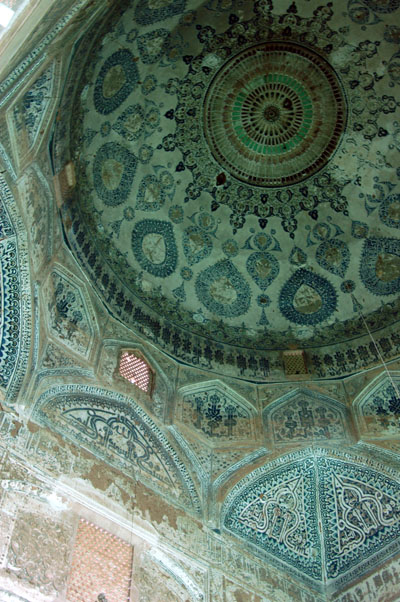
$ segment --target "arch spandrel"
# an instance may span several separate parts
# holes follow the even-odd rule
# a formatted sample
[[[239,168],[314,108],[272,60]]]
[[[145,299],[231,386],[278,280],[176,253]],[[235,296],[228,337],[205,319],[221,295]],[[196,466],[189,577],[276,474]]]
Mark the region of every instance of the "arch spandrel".
[[[200,513],[200,503],[194,482],[185,465],[158,426],[131,398],[97,387],[82,385],[67,385],[52,388],[41,395],[36,403],[33,415],[34,420],[57,431],[68,439],[90,451],[100,459],[110,464],[136,480],[141,480],[150,487],[172,499],[176,503],[196,513]]]
[[[346,442],[351,439],[351,423],[348,410],[345,405],[338,401],[308,389],[302,388],[288,393],[268,405],[263,412],[264,428],[268,439],[277,447],[288,445],[308,445],[310,440],[327,443]]]
[[[209,440],[220,443],[236,439],[255,440],[255,421],[256,409],[250,402],[231,388],[217,379],[183,387],[179,390],[175,413],[175,418],[205,436]]]
[[[362,391],[354,401],[353,406],[359,430],[362,437],[377,439],[398,439],[400,435],[400,399],[399,395],[400,385],[400,373],[395,372],[390,374],[384,373],[380,375]]]
[[[0,388],[4,390],[6,403],[14,403],[22,384],[29,363],[29,350],[31,341],[32,311],[30,272],[26,230],[15,199],[6,179],[0,174],[0,304],[2,311],[2,318],[0,322]]]
[[[310,585],[332,593],[400,551],[400,481],[396,472],[378,465],[372,466],[362,458],[351,453],[331,452],[325,449],[308,449],[281,457],[249,474],[230,491],[222,507],[221,526],[224,531],[244,542],[251,551]]]

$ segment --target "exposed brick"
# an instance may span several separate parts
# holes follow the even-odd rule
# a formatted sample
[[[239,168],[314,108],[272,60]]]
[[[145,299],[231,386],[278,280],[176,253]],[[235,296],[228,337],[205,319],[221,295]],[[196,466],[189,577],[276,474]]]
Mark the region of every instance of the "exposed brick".
[[[99,599],[103,602],[121,602],[129,600],[132,562],[132,546],[101,528],[81,518],[78,529],[74,549],[67,594],[67,600],[71,602],[95,602]]]

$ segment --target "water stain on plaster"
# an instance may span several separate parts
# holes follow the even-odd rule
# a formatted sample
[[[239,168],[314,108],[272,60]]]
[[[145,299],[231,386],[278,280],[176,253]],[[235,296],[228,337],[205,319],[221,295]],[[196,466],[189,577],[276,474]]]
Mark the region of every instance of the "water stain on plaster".
[[[22,422],[21,422],[17,420],[13,420],[12,422],[14,426],[14,427],[10,433],[12,437],[17,437],[20,430],[23,425]]]
[[[90,481],[94,488],[102,491],[106,491],[110,485],[114,482],[114,478],[111,476],[106,474],[104,470],[104,466],[99,464],[94,464],[91,468],[89,473],[83,475],[83,479],[87,479]]]
[[[161,524],[163,521],[163,517],[166,516],[171,527],[176,530],[178,529],[177,518],[185,516],[184,513],[168,505],[161,497],[156,495],[148,489],[144,487],[141,483],[137,483],[136,492],[137,506],[141,509],[147,511],[149,516],[148,519],[153,526],[156,523]]]
[[[39,431],[40,429],[40,427],[34,423],[30,421],[28,421],[27,426],[28,430],[33,434]]]

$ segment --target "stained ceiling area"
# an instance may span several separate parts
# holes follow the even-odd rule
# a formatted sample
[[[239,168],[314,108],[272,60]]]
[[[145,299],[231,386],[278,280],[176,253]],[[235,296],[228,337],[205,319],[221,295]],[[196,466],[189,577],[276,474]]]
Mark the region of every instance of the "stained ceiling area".
[[[248,354],[273,349],[317,347],[346,342],[367,334],[362,312],[373,331],[393,324],[398,320],[400,277],[400,198],[398,192],[400,134],[397,86],[400,82],[398,48],[400,28],[394,24],[399,1],[291,2],[211,0],[204,2],[142,0],[132,5],[128,2],[109,18],[94,41],[93,31],[80,44],[73,59],[54,145],[54,160],[58,170],[73,160],[77,182],[65,212],[66,236],[111,313],[179,359],[185,358],[185,345],[194,340],[214,358],[232,348]]]

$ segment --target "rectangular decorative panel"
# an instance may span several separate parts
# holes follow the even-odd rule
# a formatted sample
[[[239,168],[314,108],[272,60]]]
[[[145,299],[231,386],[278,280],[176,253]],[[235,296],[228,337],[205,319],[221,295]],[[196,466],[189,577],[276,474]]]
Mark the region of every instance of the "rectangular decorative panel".
[[[286,376],[301,374],[307,374],[306,358],[303,350],[292,350],[288,351],[283,351],[283,360],[285,372]]]

